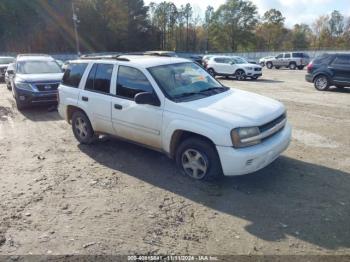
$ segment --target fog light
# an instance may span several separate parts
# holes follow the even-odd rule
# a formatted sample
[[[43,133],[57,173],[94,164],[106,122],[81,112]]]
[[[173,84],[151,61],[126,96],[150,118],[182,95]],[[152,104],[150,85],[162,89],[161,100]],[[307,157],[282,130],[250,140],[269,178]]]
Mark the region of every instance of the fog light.
[[[23,101],[25,100],[25,96],[19,96],[20,100]]]

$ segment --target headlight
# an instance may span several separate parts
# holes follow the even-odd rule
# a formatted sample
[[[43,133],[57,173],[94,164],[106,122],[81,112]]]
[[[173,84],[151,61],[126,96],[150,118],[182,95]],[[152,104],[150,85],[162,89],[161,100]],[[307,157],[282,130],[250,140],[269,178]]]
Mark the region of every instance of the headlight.
[[[245,69],[249,70],[253,70],[253,68],[251,67],[245,67]]]
[[[16,88],[24,90],[32,91],[36,91],[35,90],[32,86],[31,84],[27,83],[19,82],[15,82],[15,84]]]
[[[232,142],[234,147],[239,148],[246,147],[254,145],[261,143],[261,140],[257,138],[255,140],[255,137],[259,135],[260,131],[258,127],[246,127],[244,128],[237,128],[232,130],[231,133]]]

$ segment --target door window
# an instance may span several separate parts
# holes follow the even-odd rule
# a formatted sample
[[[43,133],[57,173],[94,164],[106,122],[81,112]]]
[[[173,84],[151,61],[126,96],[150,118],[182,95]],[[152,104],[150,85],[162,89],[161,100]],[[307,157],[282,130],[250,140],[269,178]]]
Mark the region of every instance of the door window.
[[[147,92],[153,93],[153,88],[152,86],[144,74],[138,69],[126,66],[119,66],[118,73],[117,84],[117,88],[116,95],[125,98],[133,100],[138,93]]]
[[[291,55],[289,54],[285,54],[285,58],[291,58]]]
[[[333,62],[334,65],[338,65],[345,66],[343,65],[347,66],[350,66],[350,56],[337,56]]]
[[[85,89],[88,90],[103,93],[110,93],[110,86],[113,69],[113,65],[109,64],[94,64],[91,70],[90,71],[88,78],[86,82]]]
[[[278,59],[279,59],[283,58],[283,54],[281,54],[276,57]]]
[[[62,84],[66,85],[71,87],[78,88],[80,82],[85,70],[87,66],[87,63],[72,63],[68,65],[67,69],[66,69],[63,77]]]

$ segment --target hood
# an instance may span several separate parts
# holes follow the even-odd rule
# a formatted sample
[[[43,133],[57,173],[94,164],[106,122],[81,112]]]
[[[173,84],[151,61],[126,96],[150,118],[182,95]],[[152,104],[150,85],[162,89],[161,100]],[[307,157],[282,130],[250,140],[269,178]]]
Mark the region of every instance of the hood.
[[[182,106],[182,111],[185,115],[207,121],[215,122],[217,124],[231,128],[255,126],[260,126],[274,120],[285,112],[285,108],[283,104],[275,100],[257,94],[235,89],[230,89],[229,91],[206,98],[188,102],[174,103],[173,106]]]
[[[62,80],[63,74],[64,73],[54,73],[52,74],[16,74],[16,80],[20,80],[21,81],[30,83],[39,82],[59,82]]]

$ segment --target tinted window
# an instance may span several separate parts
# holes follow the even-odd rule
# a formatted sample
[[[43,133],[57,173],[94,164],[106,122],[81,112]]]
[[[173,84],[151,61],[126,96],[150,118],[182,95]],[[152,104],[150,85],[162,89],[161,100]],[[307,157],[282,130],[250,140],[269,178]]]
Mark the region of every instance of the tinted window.
[[[224,63],[225,61],[225,59],[223,58],[215,58],[215,60],[214,58],[215,62],[220,63]]]
[[[78,88],[80,81],[82,77],[87,66],[87,64],[85,63],[72,63],[71,65],[70,63],[65,71],[62,82],[65,85],[73,87]]]
[[[276,57],[278,59],[283,58],[283,54],[281,54]]]
[[[342,65],[346,65],[350,66],[350,56],[337,56],[333,62],[333,64]]]
[[[293,53],[293,57],[298,58],[309,58],[309,56],[307,54],[303,53]]]
[[[285,58],[290,58],[292,56],[289,54],[285,54]]]
[[[130,67],[123,66],[119,66],[118,74],[117,87],[117,95],[123,97],[130,99],[134,99],[135,95],[142,92],[153,92],[153,89],[151,85],[148,80],[142,72],[134,68]]]
[[[91,70],[90,71],[86,84],[85,88],[88,90],[100,92],[105,93],[110,93],[110,86],[113,69],[113,65],[109,64],[94,64]]]

